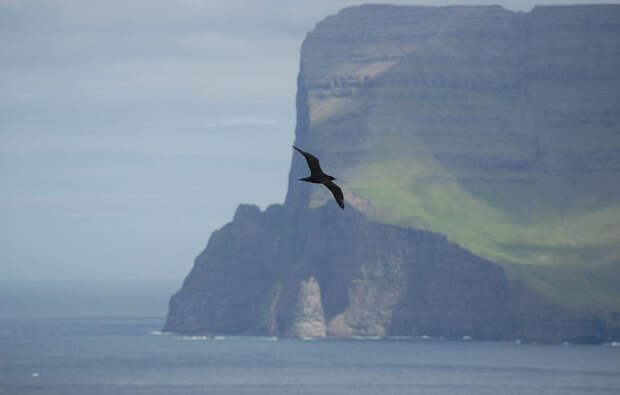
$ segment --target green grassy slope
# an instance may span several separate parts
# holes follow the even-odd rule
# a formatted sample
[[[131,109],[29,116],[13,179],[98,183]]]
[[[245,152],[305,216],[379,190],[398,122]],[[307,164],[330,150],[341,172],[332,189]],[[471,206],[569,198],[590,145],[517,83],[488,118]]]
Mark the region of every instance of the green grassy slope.
[[[446,234],[450,239],[477,254],[505,265],[508,273],[560,303],[586,309],[618,309],[620,302],[620,168],[614,154],[620,155],[620,116],[614,108],[618,102],[618,89],[585,80],[566,86],[565,81],[551,82],[532,80],[524,90],[451,88],[380,84],[368,88],[358,87],[347,100],[339,99],[337,104],[322,101],[322,116],[314,119],[311,131],[317,142],[330,141],[319,148],[331,159],[330,173],[338,175],[344,189],[372,203],[367,213],[371,219],[386,223],[432,230]],[[387,72],[400,77],[421,71],[419,63],[402,61]],[[364,127],[357,140],[333,138],[347,133],[347,122],[354,118]],[[362,152],[363,159],[353,165],[337,158],[339,153]],[[314,194],[312,204],[318,205],[331,197],[319,188]],[[433,71],[449,74],[450,70],[437,67]],[[310,95],[321,96],[317,90]]]
[[[501,171],[486,170],[479,181],[458,181],[462,179],[476,179],[475,171],[445,169],[435,158],[432,146],[414,133],[391,133],[384,129],[371,138],[372,154],[356,167],[337,169],[344,173],[343,188],[372,203],[367,214],[371,219],[386,223],[428,229],[446,234],[453,241],[479,255],[505,264],[509,273],[560,302],[581,307],[617,308],[620,304],[620,195],[618,188],[618,173],[603,171],[593,174],[547,175],[532,171],[523,181],[511,181],[515,176]],[[329,197],[323,190],[317,190],[314,205],[319,204]]]

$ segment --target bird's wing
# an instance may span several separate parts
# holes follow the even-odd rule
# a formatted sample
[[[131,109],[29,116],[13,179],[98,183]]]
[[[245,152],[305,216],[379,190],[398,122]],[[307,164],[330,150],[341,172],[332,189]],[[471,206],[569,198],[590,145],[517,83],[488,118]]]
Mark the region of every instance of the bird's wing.
[[[321,169],[319,164],[319,160],[314,156],[311,154],[300,149],[295,146],[293,146],[293,148],[303,155],[305,158],[310,169],[312,175],[318,174],[322,174],[323,173]]]
[[[343,209],[344,209],[344,200],[343,193],[341,189],[341,188],[331,181],[326,181],[322,183],[331,191],[339,206]]]

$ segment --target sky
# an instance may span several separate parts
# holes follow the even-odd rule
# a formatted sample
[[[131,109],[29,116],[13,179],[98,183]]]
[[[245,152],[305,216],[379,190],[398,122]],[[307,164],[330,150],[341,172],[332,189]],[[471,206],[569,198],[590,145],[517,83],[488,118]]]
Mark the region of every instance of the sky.
[[[129,1],[38,0],[0,0],[0,271],[3,283],[60,281],[169,279],[179,281],[189,273],[194,259],[206,245],[211,232],[230,221],[239,203],[255,203],[262,208],[284,200],[294,137],[296,80],[302,40],[318,21],[346,6],[365,3],[361,1],[321,0],[294,3],[288,0],[260,1],[137,0]],[[535,4],[576,4],[570,1],[494,1],[476,4],[499,4],[511,10],[528,11]],[[401,1],[397,4],[472,4],[468,1]]]

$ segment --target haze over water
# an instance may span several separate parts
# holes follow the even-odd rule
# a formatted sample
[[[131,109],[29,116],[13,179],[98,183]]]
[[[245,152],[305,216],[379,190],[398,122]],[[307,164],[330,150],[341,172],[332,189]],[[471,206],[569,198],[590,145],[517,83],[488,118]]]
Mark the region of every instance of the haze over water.
[[[31,319],[23,318],[16,320],[0,319],[0,394],[94,394],[191,394],[195,393],[230,394],[569,394],[612,394],[620,392],[620,347],[606,346],[516,344],[511,342],[492,342],[404,339],[328,340],[301,340],[247,337],[218,337],[214,339],[161,334],[158,330],[163,324],[162,318],[123,318]]]

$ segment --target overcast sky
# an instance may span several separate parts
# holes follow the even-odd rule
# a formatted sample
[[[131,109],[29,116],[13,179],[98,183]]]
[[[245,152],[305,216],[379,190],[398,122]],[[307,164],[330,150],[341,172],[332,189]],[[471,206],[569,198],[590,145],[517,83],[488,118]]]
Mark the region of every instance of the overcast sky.
[[[344,7],[365,2],[332,0],[300,2],[287,0],[265,1],[167,1],[0,0],[0,272],[4,281],[71,279],[182,279],[192,267],[194,257],[204,248],[211,232],[230,221],[238,203],[257,203],[261,208],[284,199],[294,131],[296,79],[301,41],[318,21]],[[500,4],[509,9],[527,11],[534,5],[572,2],[495,1],[477,4]],[[398,4],[472,4],[458,1],[403,1]]]

